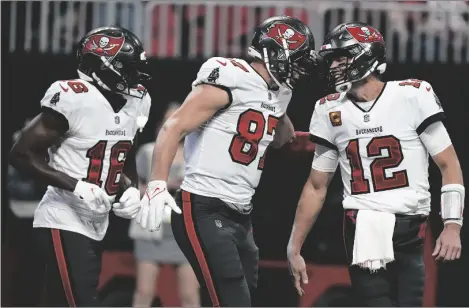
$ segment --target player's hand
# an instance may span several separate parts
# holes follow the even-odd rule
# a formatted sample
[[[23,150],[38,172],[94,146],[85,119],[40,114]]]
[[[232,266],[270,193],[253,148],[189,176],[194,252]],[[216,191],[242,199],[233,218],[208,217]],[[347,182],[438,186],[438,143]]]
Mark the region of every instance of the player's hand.
[[[166,182],[162,181],[150,181],[141,202],[141,207],[139,212],[136,217],[137,223],[141,225],[142,228],[147,228],[151,231],[155,231],[159,229],[163,219],[165,206],[169,206],[174,211],[179,214],[182,212],[171,195],[168,191]]]
[[[447,223],[444,228],[436,242],[436,246],[432,255],[437,261],[441,260],[445,261],[449,261],[459,259],[461,255],[461,244],[460,233],[461,225],[454,223]]]
[[[289,254],[288,259],[289,271],[292,276],[294,285],[299,295],[301,296],[305,293],[302,287],[302,284],[308,284],[308,279],[305,262],[303,258],[300,254]]]
[[[98,186],[84,181],[79,180],[76,185],[75,189],[73,193],[87,204],[91,211],[102,214],[103,213],[107,213],[111,208],[111,203],[112,197],[106,194],[104,190]]]
[[[134,187],[130,187],[124,192],[118,202],[112,204],[114,213],[121,218],[130,219],[134,218],[140,210],[140,193],[138,189]]]

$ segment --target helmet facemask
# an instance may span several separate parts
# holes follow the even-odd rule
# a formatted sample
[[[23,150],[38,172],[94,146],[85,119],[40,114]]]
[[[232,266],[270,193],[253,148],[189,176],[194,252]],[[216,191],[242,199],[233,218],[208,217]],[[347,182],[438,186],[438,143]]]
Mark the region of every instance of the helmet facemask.
[[[127,64],[123,63],[117,59],[107,59],[101,56],[102,63],[99,71],[93,72],[91,77],[103,88],[116,93],[139,98],[143,98],[147,92],[146,89],[142,91],[138,89],[138,85],[152,78],[146,73],[142,72],[147,61],[132,62]]]
[[[262,58],[256,50],[251,47],[250,46],[249,53],[253,57],[262,59],[266,66],[268,72],[270,76],[279,88],[280,87],[285,86],[291,89],[293,89],[299,80],[303,79],[311,74],[311,70],[307,68],[312,65],[312,60],[309,54],[303,51],[292,54],[288,47],[287,42],[283,39],[284,44],[283,48],[270,48],[264,47],[262,50]]]
[[[352,88],[352,84],[368,77],[372,72],[377,71],[381,74],[385,71],[386,67],[385,63],[380,64],[376,58],[371,56],[371,54],[367,48],[368,46],[360,44],[355,44],[339,49],[332,49],[320,51],[324,58],[329,68],[329,72],[328,77],[330,85],[338,92],[348,92]],[[339,64],[337,66],[331,67],[334,61],[341,58],[346,58],[346,61]]]

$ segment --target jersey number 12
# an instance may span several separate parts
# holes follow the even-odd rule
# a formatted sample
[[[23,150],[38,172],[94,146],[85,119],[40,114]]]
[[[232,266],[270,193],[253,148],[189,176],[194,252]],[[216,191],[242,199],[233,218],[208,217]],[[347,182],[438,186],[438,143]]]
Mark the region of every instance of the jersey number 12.
[[[401,188],[409,186],[408,178],[406,170],[396,171],[389,177],[386,176],[386,169],[398,167],[404,158],[400,142],[395,136],[389,135],[390,136],[375,137],[369,142],[366,148],[368,158],[376,157],[370,165],[371,178],[373,186],[373,191],[377,192]],[[365,179],[363,166],[359,150],[359,144],[358,139],[352,139],[349,143],[346,149],[347,157],[350,163],[351,171],[351,191],[352,195],[370,193],[370,187],[369,180]],[[388,157],[379,157],[384,149],[388,150]]]

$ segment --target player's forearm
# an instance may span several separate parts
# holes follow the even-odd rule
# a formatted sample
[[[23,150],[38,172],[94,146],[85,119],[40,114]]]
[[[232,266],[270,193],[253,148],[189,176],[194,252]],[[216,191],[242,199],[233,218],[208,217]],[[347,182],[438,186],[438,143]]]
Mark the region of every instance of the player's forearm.
[[[138,182],[139,182],[136,163],[136,141],[134,141],[134,144],[126,159],[124,168],[124,172],[121,176],[119,184],[120,188],[123,192],[124,191],[131,187],[135,187],[138,188]]]
[[[452,161],[445,164],[441,164],[439,167],[440,171],[442,175],[442,185],[453,184],[459,184],[463,185],[463,179],[462,172],[459,161],[458,159]]]
[[[287,143],[292,141],[295,135],[294,127],[291,121],[287,115],[283,115],[285,116],[281,119],[276,128],[274,139],[271,143],[270,145],[274,148],[279,148],[286,144]]]
[[[462,225],[462,219],[457,217],[461,217],[464,209],[464,186],[462,172],[458,158],[452,158],[454,159],[441,160],[437,162],[439,168],[442,175],[442,185],[441,208],[441,214],[442,218],[445,223],[445,228],[453,229],[459,233]],[[454,195],[458,193],[463,195],[458,198]],[[456,200],[461,200],[458,202],[454,201]]]
[[[131,187],[139,188],[138,187],[138,180],[132,180],[125,174],[121,174],[120,180],[119,183],[119,189],[120,191],[124,191]]]
[[[327,190],[326,188],[322,189],[315,189],[308,181],[302,191],[302,192],[296,212],[295,219],[287,250],[289,254],[299,254],[305,240],[318,216],[322,208],[325,198]]]
[[[68,175],[49,166],[44,155],[32,152],[26,153],[18,151],[12,150],[10,163],[21,172],[27,173],[33,176],[38,181],[44,184],[53,186],[62,189],[74,192],[78,180],[73,178]]]
[[[179,130],[171,125],[171,123],[166,122],[163,126],[158,135],[155,145],[153,153],[152,161],[152,165],[151,180],[159,180],[167,182],[168,181],[169,171],[179,146],[180,141],[184,137],[184,133],[179,131]]]

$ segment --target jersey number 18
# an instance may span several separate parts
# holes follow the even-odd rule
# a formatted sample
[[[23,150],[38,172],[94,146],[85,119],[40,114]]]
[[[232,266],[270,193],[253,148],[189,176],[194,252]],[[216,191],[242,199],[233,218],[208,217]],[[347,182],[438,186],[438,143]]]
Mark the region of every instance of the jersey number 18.
[[[119,188],[119,184],[117,178],[123,173],[125,158],[132,146],[132,141],[120,141],[112,146],[109,158],[109,167],[106,180],[105,179],[104,188],[107,194],[110,196],[117,194]],[[83,180],[102,187],[103,182],[101,178],[105,156],[107,141],[100,140],[98,143],[88,150],[86,155],[90,162],[88,168],[87,177]]]

